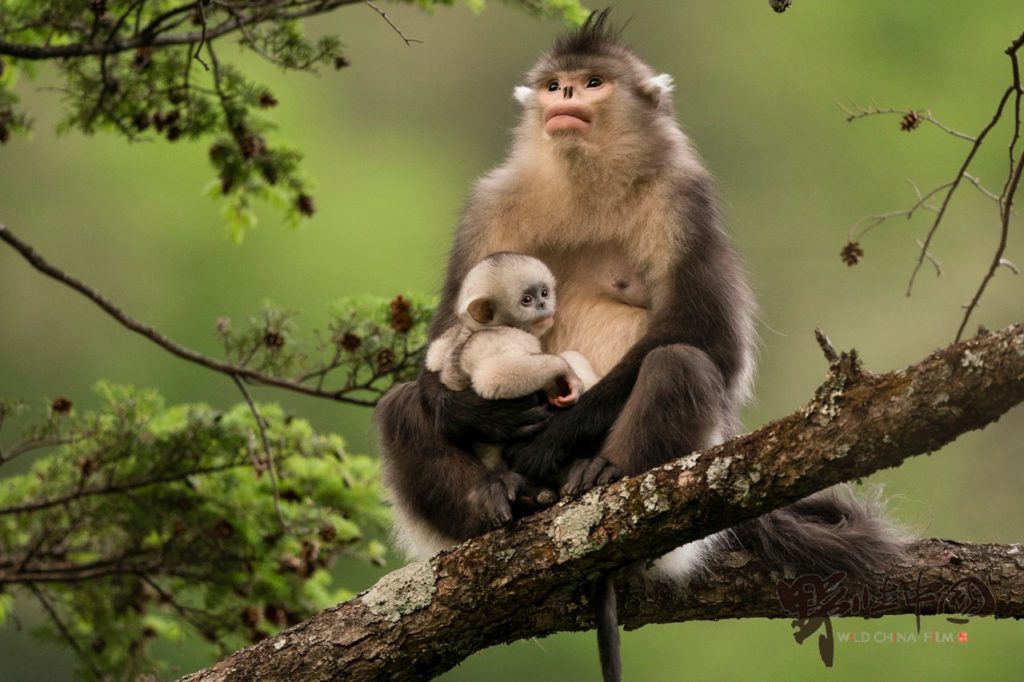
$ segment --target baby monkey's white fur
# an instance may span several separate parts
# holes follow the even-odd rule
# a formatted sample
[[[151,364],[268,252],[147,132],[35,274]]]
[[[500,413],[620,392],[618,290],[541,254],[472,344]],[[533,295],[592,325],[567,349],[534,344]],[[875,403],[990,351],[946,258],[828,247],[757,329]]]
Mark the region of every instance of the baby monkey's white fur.
[[[556,355],[542,352],[540,338],[551,326],[555,309],[555,278],[545,264],[538,259],[520,254],[500,253],[486,258],[471,269],[461,285],[457,306],[458,322],[436,339],[428,349],[426,365],[429,370],[440,372],[441,382],[451,390],[472,389],[484,399],[518,398],[542,390],[549,393],[553,406],[568,406],[599,380],[588,361],[578,352],[566,351]],[[569,395],[560,395],[559,379],[569,387]],[[522,304],[524,295],[533,298],[533,305]]]

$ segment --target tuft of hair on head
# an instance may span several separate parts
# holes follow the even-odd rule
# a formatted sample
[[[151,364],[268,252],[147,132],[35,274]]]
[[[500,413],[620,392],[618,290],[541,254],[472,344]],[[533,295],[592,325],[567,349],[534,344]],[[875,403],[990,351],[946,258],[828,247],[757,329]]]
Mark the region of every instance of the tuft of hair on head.
[[[607,8],[603,10],[592,12],[581,26],[558,37],[551,51],[551,56],[555,58],[573,55],[594,55],[603,53],[610,47],[623,47],[621,40],[621,30],[610,24],[608,20],[612,8]]]

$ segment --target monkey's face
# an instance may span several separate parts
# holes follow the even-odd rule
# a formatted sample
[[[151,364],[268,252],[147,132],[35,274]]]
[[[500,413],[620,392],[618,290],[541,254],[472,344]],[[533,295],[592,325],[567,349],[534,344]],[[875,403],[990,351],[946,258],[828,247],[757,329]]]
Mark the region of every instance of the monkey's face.
[[[538,337],[543,335],[553,326],[555,307],[554,290],[545,282],[541,281],[530,285],[521,290],[516,301],[511,302],[510,312],[516,319],[516,326]]]
[[[659,75],[622,48],[611,47],[583,55],[560,55],[542,58],[526,76],[527,85],[516,87],[514,95],[523,107],[518,139],[528,144],[548,145],[557,150],[601,152],[616,147],[635,151],[663,123],[662,119],[671,121],[671,99],[666,96],[672,89],[672,78],[665,74]]]
[[[602,115],[603,103],[611,97],[615,90],[615,83],[602,74],[589,71],[558,72],[544,84],[538,93],[537,99],[542,111],[543,130],[550,135],[587,135],[598,123],[598,118]]]

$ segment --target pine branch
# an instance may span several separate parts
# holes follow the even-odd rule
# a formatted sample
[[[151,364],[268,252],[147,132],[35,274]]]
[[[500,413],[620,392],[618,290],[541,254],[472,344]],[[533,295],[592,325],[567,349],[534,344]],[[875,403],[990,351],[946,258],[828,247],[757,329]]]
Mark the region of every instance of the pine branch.
[[[427,562],[415,563],[388,575],[362,595],[183,679],[190,681],[268,679],[330,680],[418,679],[447,670],[473,652],[495,643],[592,625],[580,596],[596,575],[659,555],[678,545],[750,519],[839,482],[859,478],[939,448],[967,431],[983,428],[1024,400],[1024,323],[950,346],[903,370],[877,376],[863,371],[854,353],[834,355],[826,380],[805,407],[752,433],[595,491],[468,542]],[[1024,559],[1019,546],[972,546],[933,540],[920,544],[913,561],[865,584],[841,585],[853,592],[915,586],[914,598],[892,607],[886,613],[952,613],[1024,618]],[[629,628],[663,620],[734,617],[829,617],[779,597],[780,577],[751,562],[746,557],[689,595],[671,598],[624,595],[623,618]],[[964,589],[972,598],[946,598]],[[932,589],[925,600],[922,586]]]

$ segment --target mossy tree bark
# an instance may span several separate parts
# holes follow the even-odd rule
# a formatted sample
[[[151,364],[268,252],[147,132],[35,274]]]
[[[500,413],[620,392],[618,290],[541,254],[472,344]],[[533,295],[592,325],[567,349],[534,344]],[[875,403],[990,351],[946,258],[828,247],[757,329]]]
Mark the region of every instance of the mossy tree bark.
[[[828,376],[807,406],[783,418],[707,451],[689,454],[640,476],[628,478],[465,543],[426,562],[411,564],[384,577],[368,592],[183,679],[194,681],[259,679],[354,680],[421,678],[446,671],[473,652],[495,643],[593,626],[586,596],[593,578],[788,504],[820,489],[900,464],[906,458],[935,450],[967,431],[984,427],[1024,400],[1024,323],[953,345],[904,370],[878,375],[864,372],[854,354],[832,355]],[[1019,546],[971,545],[931,539],[918,544],[910,562],[865,582],[847,581],[844,576],[789,576],[770,571],[744,553],[733,554],[719,573],[684,594],[667,594],[636,586],[622,595],[621,620],[630,628],[653,622],[726,617],[818,618],[842,614],[876,616],[885,613],[939,613],[1024,618],[1024,554]],[[828,598],[828,609],[796,597],[809,588]]]

